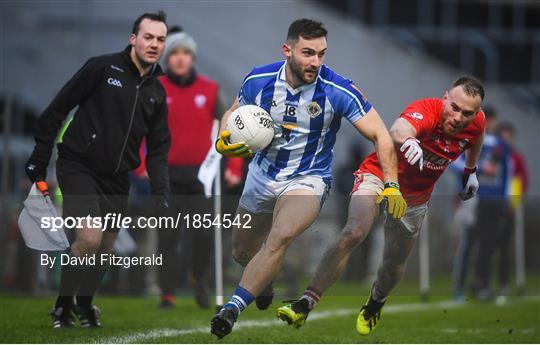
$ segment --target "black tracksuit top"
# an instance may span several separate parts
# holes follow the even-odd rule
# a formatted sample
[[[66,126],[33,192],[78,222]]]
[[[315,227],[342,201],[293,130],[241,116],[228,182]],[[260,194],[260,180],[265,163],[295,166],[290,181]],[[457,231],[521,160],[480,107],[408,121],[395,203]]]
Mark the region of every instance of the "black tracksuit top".
[[[139,72],[129,55],[131,46],[127,46],[124,51],[90,58],[85,64],[63,87],[38,120],[35,136],[36,143],[31,160],[39,164],[47,165],[50,159],[55,139],[63,121],[74,107],[78,108],[58,147],[60,155],[77,158],[97,174],[108,175],[123,174],[138,167],[140,163],[139,151],[143,137],[146,137],[147,154],[146,165],[152,189],[152,194],[168,196],[169,187],[167,161],[171,140],[168,127],[166,95],[164,88],[156,77],[162,73],[157,63],[147,75],[141,77]]]

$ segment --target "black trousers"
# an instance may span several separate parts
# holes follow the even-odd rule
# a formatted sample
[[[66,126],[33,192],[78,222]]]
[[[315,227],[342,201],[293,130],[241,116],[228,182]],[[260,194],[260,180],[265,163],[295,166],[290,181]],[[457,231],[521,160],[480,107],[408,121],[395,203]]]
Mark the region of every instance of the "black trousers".
[[[478,255],[476,265],[476,281],[475,288],[478,290],[489,288],[493,270],[493,261],[494,255],[498,252],[499,256],[498,265],[499,287],[504,288],[508,287],[510,273],[511,261],[510,252],[514,222],[514,215],[509,201],[504,196],[491,198],[485,197],[480,199],[478,207],[478,214],[476,227],[478,231]]]
[[[59,158],[57,162],[57,178],[63,197],[63,215],[64,219],[90,216],[95,217],[104,217],[109,213],[126,215],[129,188],[129,181],[127,172],[114,175],[105,175],[95,173],[78,158],[70,155],[64,151],[59,151]],[[92,301],[92,297],[99,287],[107,269],[106,265],[97,264],[97,259],[96,264],[87,267],[67,265],[62,266],[60,289],[55,307],[64,306],[72,305],[73,297],[77,293],[77,304],[84,307],[89,307]],[[65,227],[66,235],[71,238],[71,243],[75,238],[75,230]],[[119,232],[119,227],[110,227],[105,231]]]
[[[180,225],[178,229],[158,229],[158,253],[163,253],[163,262],[159,274],[159,280],[162,294],[173,294],[175,289],[183,279],[182,274],[192,277],[195,284],[208,284],[212,261],[214,231],[212,226],[206,227],[193,220],[199,215],[203,218],[206,213],[213,219],[212,199],[205,198],[202,184],[196,178],[197,168],[178,169],[170,168],[170,178],[171,194],[170,203],[170,216],[176,218],[178,213],[182,214]],[[185,215],[190,219],[188,229]]]

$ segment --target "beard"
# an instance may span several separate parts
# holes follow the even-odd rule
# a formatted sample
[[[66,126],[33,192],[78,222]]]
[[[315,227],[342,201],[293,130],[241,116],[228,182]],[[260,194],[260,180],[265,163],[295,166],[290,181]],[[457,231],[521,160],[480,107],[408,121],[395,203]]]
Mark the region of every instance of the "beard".
[[[140,55],[137,51],[135,52],[138,60],[142,67],[147,67],[153,64],[153,62],[151,62],[145,59],[144,56],[145,55]]]
[[[305,74],[306,70],[303,70],[301,66],[299,66],[292,57],[289,61],[290,69],[296,78],[306,84],[313,82],[316,77],[317,72],[318,74],[318,70],[314,71],[315,78],[312,79],[314,80],[309,80],[304,77],[304,72]]]
[[[144,51],[139,51],[135,46],[134,49],[135,55],[141,67],[145,68],[154,64],[155,62],[147,60],[144,55]]]
[[[457,124],[457,127],[455,127],[452,125],[451,125],[449,121],[443,121],[443,132],[445,132],[445,134],[454,135],[458,134],[464,130],[467,125],[461,124]]]

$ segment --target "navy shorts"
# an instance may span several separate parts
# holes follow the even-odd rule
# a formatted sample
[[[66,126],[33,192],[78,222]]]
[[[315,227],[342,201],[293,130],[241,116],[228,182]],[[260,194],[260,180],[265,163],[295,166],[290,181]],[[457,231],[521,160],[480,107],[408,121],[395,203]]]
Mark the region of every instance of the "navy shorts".
[[[62,193],[62,214],[63,218],[72,217],[76,218],[81,217],[86,218],[87,216],[104,218],[107,213],[112,213],[121,214],[123,218],[126,216],[129,190],[129,180],[127,172],[113,175],[96,174],[91,169],[75,159],[59,157],[56,164],[58,184]],[[117,227],[109,227],[107,231],[117,232],[121,229]]]

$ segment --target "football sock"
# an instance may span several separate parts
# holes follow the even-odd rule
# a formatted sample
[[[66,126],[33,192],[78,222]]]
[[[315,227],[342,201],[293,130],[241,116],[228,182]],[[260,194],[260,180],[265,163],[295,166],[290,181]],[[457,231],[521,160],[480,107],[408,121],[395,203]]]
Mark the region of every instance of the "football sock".
[[[77,305],[84,308],[90,308],[92,304],[93,295],[95,294],[100,285],[107,270],[107,265],[102,265],[96,263],[96,265],[90,266],[81,280],[81,284],[76,298]]]
[[[300,299],[304,299],[308,300],[309,310],[312,310],[317,304],[320,300],[322,294],[316,289],[312,286],[308,286],[304,292]]]
[[[250,303],[252,303],[255,297],[248,291],[239,285],[238,285],[235,290],[230,300],[223,307],[234,307],[232,308],[235,312],[237,317]]]
[[[68,264],[61,266],[61,273],[59,294],[55,304],[55,308],[62,307],[67,308],[71,308],[73,304],[73,297],[79,286],[86,267],[87,266],[81,266]],[[70,257],[74,256],[69,247],[66,252]]]
[[[378,292],[376,288],[376,284],[373,284],[371,292],[370,300],[380,304],[384,304],[386,302],[387,296],[383,296],[380,294]]]

